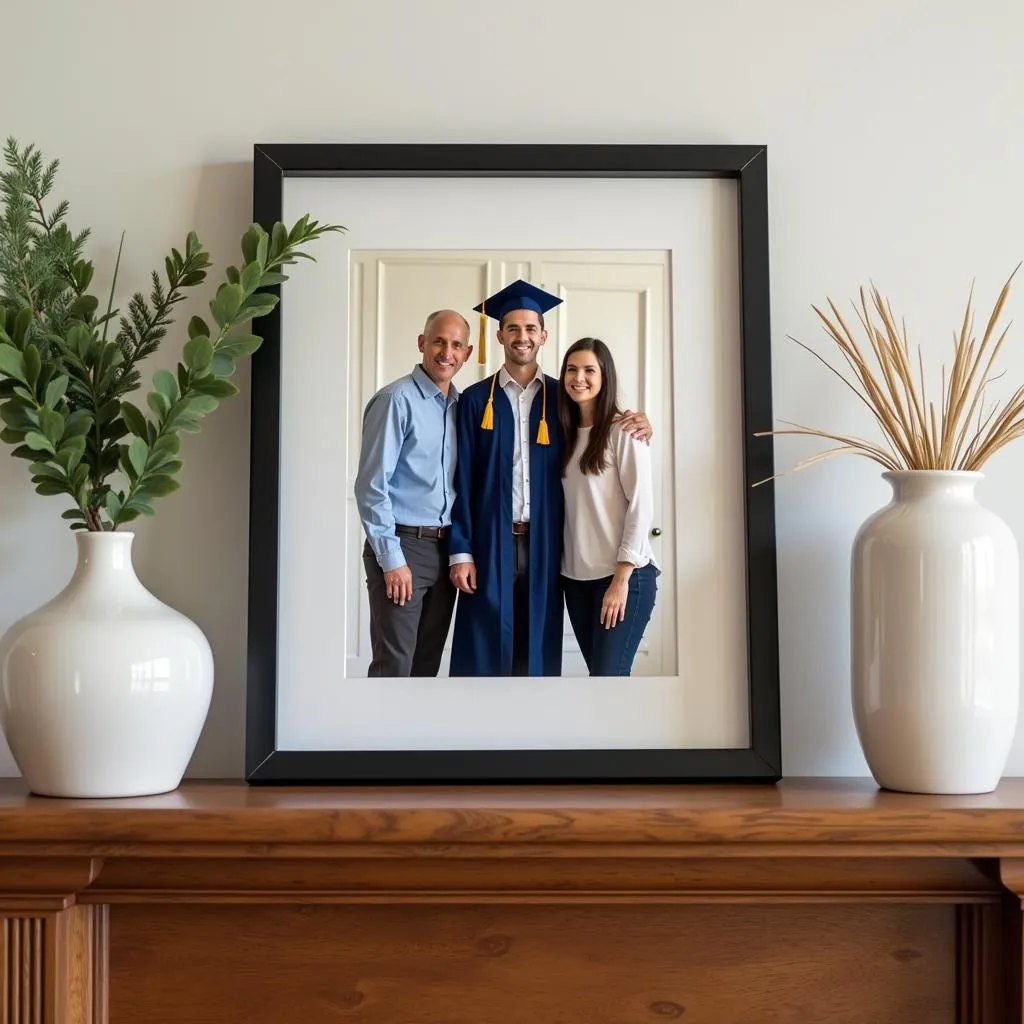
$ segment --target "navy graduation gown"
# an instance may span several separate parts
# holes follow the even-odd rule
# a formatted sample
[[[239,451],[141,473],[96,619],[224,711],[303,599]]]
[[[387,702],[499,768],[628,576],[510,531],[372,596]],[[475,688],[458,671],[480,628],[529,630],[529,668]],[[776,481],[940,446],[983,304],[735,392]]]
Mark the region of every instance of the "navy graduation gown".
[[[457,408],[458,448],[449,553],[471,553],[477,569],[477,590],[474,594],[458,593],[450,668],[451,676],[511,675],[513,655],[513,572],[514,568],[512,491],[515,426],[512,407],[503,389],[496,383],[493,398],[493,431],[480,428],[491,385],[491,377],[470,385],[461,393]],[[563,631],[563,594],[560,574],[564,504],[560,465],[561,443],[557,418],[558,380],[546,375],[549,446],[535,443],[542,410],[542,394],[538,393],[530,407],[530,528],[528,532],[530,569],[529,675],[561,675]]]

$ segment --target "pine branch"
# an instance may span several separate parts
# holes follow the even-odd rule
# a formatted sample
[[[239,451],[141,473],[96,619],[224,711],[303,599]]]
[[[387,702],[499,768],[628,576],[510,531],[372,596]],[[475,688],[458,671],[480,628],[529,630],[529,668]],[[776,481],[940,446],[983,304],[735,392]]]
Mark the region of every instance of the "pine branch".
[[[185,299],[184,289],[196,286],[206,281],[206,269],[210,266],[209,254],[203,249],[195,232],[190,232],[186,242],[186,253],[184,258],[175,247],[165,261],[168,288],[165,292],[156,270],[151,273],[152,285],[148,303],[139,291],[130,299],[127,316],[122,316],[116,341],[123,355],[123,363],[114,383],[114,395],[122,395],[135,390],[142,380],[137,365],[157,351],[173,321],[170,313],[175,305]]]

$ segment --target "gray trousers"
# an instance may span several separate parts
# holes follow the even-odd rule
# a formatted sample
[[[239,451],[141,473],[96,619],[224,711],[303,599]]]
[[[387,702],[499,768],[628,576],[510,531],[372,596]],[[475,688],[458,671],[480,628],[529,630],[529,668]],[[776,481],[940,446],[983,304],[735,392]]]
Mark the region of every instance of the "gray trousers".
[[[363,557],[368,589],[372,659],[367,672],[367,677],[410,677],[437,676],[458,592],[449,577],[447,540],[428,539],[402,534],[398,538],[412,575],[413,595],[411,600],[400,606],[386,596],[384,576],[368,543],[364,543]]]

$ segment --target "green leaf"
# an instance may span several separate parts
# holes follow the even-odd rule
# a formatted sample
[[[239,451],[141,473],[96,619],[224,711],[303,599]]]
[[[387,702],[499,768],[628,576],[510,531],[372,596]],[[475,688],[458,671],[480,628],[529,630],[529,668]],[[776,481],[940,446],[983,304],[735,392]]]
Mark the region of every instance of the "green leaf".
[[[158,419],[162,420],[168,413],[171,407],[171,402],[166,396],[159,392],[154,391],[147,394],[147,403]]]
[[[167,453],[172,455],[178,453],[180,449],[180,439],[176,434],[168,433],[160,436],[152,445],[151,451],[154,455]]]
[[[72,268],[72,275],[75,281],[77,293],[84,293],[88,288],[93,276],[94,270],[93,265],[91,261],[83,260],[76,260]]]
[[[178,384],[173,374],[167,369],[161,368],[156,370],[153,376],[153,384],[157,392],[161,394],[165,397],[172,403],[178,399],[179,395]]]
[[[0,372],[28,384],[24,358],[21,352],[11,344],[0,344]]]
[[[243,310],[246,317],[254,319],[268,314],[276,307],[279,301],[278,297],[265,292],[255,292],[245,302]]]
[[[25,444],[32,449],[38,451],[45,451],[55,455],[54,446],[48,438],[36,431],[29,431],[25,437]]]
[[[67,346],[85,362],[93,341],[93,332],[89,327],[83,324],[76,324],[67,333],[66,340]]]
[[[285,225],[281,221],[274,224],[271,234],[271,258],[278,256],[287,248],[288,242],[288,231]]]
[[[85,514],[81,509],[75,508],[73,509],[69,509],[61,513],[61,518],[67,520],[85,520]]]
[[[217,408],[219,404],[218,398],[204,394],[192,394],[187,401],[187,413],[192,416],[209,414]]]
[[[119,517],[122,507],[122,498],[112,490],[107,492],[104,502],[104,507],[112,522],[117,521]]]
[[[216,353],[224,354],[234,359],[249,356],[259,349],[263,342],[261,337],[249,334],[250,335],[229,335],[217,346]]]
[[[258,263],[250,262],[243,267],[241,274],[240,283],[245,293],[248,294],[254,291],[259,286],[261,278],[263,275],[263,269]]]
[[[236,365],[234,359],[218,350],[215,354],[210,365],[211,372],[219,377],[227,377],[232,375],[236,369]]]
[[[36,492],[45,496],[54,496],[68,493],[67,487],[54,481],[46,479],[42,479],[36,483],[35,488]]]
[[[154,511],[153,506],[141,495],[137,494],[125,505],[137,513],[149,515],[153,515]],[[124,521],[125,516],[122,514],[121,520]]]
[[[171,456],[164,458],[156,458],[151,454],[147,466],[149,471],[154,471],[159,470],[165,474],[173,474],[179,472],[183,466],[183,462]]]
[[[0,406],[0,419],[10,427],[21,430],[25,430],[39,425],[39,419],[37,411],[20,399],[12,399]]]
[[[64,439],[71,438],[87,434],[91,429],[93,425],[93,419],[91,414],[88,410],[82,409],[77,409],[66,418],[64,426]]]
[[[78,435],[63,441],[57,450],[56,459],[69,474],[75,470],[84,455],[86,447],[86,440],[84,436]]]
[[[140,497],[161,497],[178,490],[181,485],[179,481],[168,475],[162,474],[156,474],[147,477],[144,487],[138,493]]]
[[[38,460],[39,452],[32,449],[26,445],[22,444],[14,448],[10,454],[14,457],[34,461]]]
[[[259,282],[259,287],[270,287],[282,284],[288,280],[288,276],[282,273],[274,271],[269,271],[264,273]]]
[[[38,379],[41,367],[41,358],[39,350],[35,344],[30,343],[26,345],[23,353],[26,372],[27,382],[34,388]]]
[[[194,373],[203,373],[210,365],[214,352],[213,345],[208,337],[200,335],[191,339],[185,344],[183,352],[186,366]]]
[[[176,428],[185,432],[195,434],[200,433],[202,426],[201,421],[191,416],[182,415],[176,420],[175,424]]]
[[[144,439],[148,436],[147,421],[143,413],[132,403],[128,401],[122,401],[121,414],[129,432]]]
[[[55,408],[65,394],[69,383],[69,377],[65,374],[52,379],[46,388],[44,400],[45,404],[51,408]]]
[[[265,237],[265,233],[260,225],[253,223],[245,232],[241,241],[241,247],[244,259],[247,263],[256,261],[261,264],[265,262],[265,251],[263,258],[259,258],[259,244],[261,239]]]
[[[34,406],[35,402],[35,398],[34,393],[23,386],[19,385],[13,388],[13,394]]]
[[[47,478],[59,481],[63,483],[66,479],[66,475],[62,469],[46,463],[36,462],[29,467],[34,476]]]
[[[133,437],[128,447],[128,458],[131,465],[137,474],[141,475],[145,467],[146,461],[149,451],[148,445],[140,436]]]
[[[64,431],[64,415],[43,406],[39,411],[39,419],[42,432],[49,440],[55,446],[60,440]]]
[[[210,329],[204,320],[195,314],[190,320],[188,326],[188,333],[190,338],[202,336],[209,337],[210,333]]]
[[[232,283],[222,283],[210,304],[211,312],[219,326],[224,327],[233,322],[239,311],[245,298],[245,294],[241,285]]]
[[[112,421],[119,416],[121,409],[121,404],[119,400],[115,399],[111,399],[101,404],[97,412],[97,422],[101,425],[108,423]]]
[[[207,395],[217,399],[221,399],[231,397],[238,393],[239,388],[232,382],[214,377],[208,377],[195,382],[193,386],[194,394]]]
[[[76,319],[84,321],[89,321],[93,317],[98,306],[98,299],[92,295],[80,295],[72,304],[69,309],[69,315],[71,319]]]
[[[32,317],[32,309],[27,306],[19,310],[15,317],[11,326],[10,335],[13,342],[19,348],[23,348],[25,344],[25,340]]]

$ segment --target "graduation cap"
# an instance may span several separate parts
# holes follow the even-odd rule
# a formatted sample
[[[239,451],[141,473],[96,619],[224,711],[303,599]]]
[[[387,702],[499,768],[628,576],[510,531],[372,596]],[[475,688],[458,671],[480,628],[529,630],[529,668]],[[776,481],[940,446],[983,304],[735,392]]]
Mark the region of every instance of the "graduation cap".
[[[472,308],[480,314],[480,342],[478,348],[478,361],[483,364],[486,360],[487,317],[499,322],[504,315],[512,311],[522,309],[532,310],[542,315],[562,302],[562,299],[522,279],[518,279]],[[536,443],[544,445],[550,444],[546,420],[546,383],[542,376],[542,414]],[[492,378],[490,393],[481,423],[482,429],[493,430],[493,395],[497,373]]]

